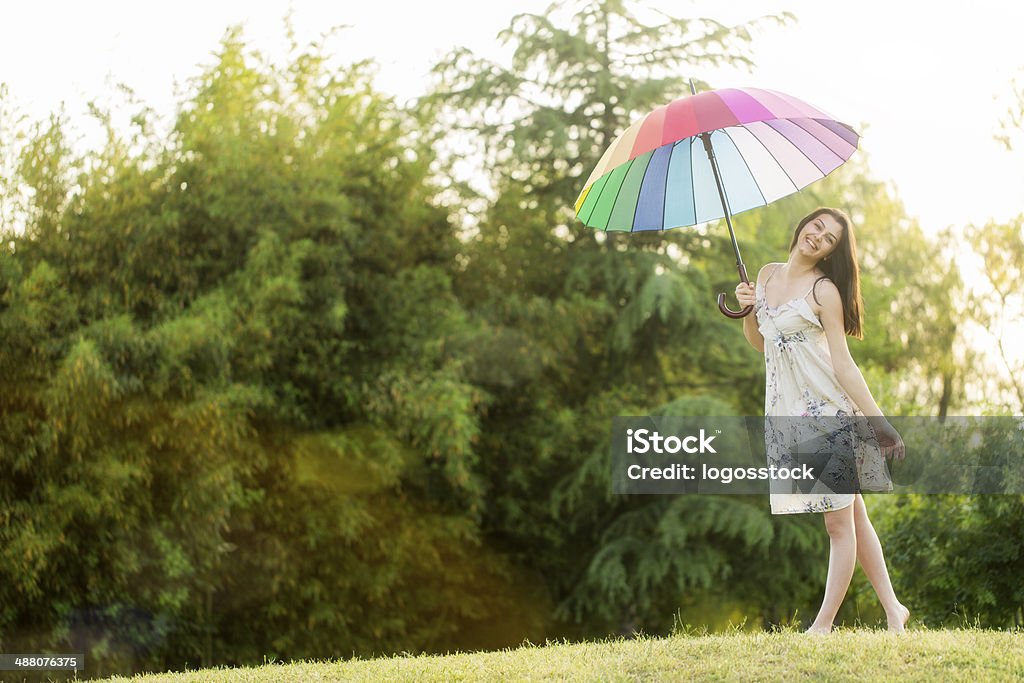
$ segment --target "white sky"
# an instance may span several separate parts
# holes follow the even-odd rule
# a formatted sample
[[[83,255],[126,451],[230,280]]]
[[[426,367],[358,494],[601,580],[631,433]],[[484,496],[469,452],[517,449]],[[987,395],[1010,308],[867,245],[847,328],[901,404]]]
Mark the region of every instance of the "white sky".
[[[869,0],[835,2],[830,0],[650,0],[648,4],[678,16],[709,16],[728,23],[788,9],[798,17],[794,25],[763,30],[754,42],[755,69],[751,74],[720,69],[697,74],[718,86],[757,86],[783,91],[811,102],[858,128],[875,177],[891,180],[909,210],[930,233],[946,226],[1006,219],[1023,211],[1024,149],[1009,153],[991,137],[1009,102],[1009,82],[1024,66],[1020,35],[1024,20],[1024,3],[986,1],[930,3]],[[125,82],[159,111],[173,111],[175,83],[196,74],[211,58],[227,26],[243,22],[249,43],[273,55],[284,54],[283,17],[291,6],[300,42],[309,41],[334,24],[352,25],[332,42],[341,60],[371,57],[380,64],[378,87],[404,100],[422,93],[428,67],[451,47],[463,45],[482,55],[502,58],[494,36],[519,12],[543,12],[549,0],[486,3],[479,0],[378,0],[371,2],[308,0],[277,2],[222,0],[163,2],[56,2],[39,0],[6,4],[0,26],[0,77],[24,112],[41,119],[64,102],[74,123],[85,123],[85,102],[110,92],[110,82]]]

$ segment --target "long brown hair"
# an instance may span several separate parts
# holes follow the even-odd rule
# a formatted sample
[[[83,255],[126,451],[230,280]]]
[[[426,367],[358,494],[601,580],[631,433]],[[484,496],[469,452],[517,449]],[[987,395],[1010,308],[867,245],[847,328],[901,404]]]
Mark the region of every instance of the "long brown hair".
[[[789,247],[790,253],[796,247],[800,233],[806,225],[822,214],[829,214],[842,228],[842,234],[836,247],[829,256],[818,262],[817,266],[837,287],[843,303],[844,325],[847,334],[859,339],[863,339],[863,302],[861,297],[855,235],[852,221],[846,213],[838,209],[826,207],[819,207],[803,218],[796,227]]]

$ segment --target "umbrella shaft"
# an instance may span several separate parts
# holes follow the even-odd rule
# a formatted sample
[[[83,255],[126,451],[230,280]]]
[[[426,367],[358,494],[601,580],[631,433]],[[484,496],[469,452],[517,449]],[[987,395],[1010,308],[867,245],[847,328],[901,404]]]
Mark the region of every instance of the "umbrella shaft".
[[[731,219],[731,214],[724,191],[717,162],[712,147],[709,133],[702,133],[701,136],[713,173],[725,216],[736,260],[736,264],[742,281],[747,282],[747,278],[744,264],[743,264]]]

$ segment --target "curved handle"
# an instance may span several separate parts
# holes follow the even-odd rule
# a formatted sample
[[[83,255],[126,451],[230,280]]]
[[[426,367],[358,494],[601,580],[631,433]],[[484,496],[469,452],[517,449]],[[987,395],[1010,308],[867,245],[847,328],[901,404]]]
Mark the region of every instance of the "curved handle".
[[[719,310],[726,316],[733,319],[739,319],[745,317],[753,310],[753,306],[749,305],[738,311],[731,310],[725,303],[725,293],[719,293],[717,298]],[[737,264],[737,268],[740,280],[746,284],[750,284],[748,279],[744,264],[741,262]]]
[[[753,310],[753,306],[749,305],[738,311],[732,311],[725,302],[726,294],[724,293],[718,293],[718,306],[720,311],[726,316],[733,319],[739,319],[745,317]]]

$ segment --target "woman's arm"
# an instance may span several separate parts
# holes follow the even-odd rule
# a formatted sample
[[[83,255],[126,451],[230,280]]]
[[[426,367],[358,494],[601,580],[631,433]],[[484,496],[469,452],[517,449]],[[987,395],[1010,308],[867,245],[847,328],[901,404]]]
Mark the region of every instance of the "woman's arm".
[[[898,458],[903,458],[903,443],[899,435],[887,420],[872,396],[861,372],[852,358],[847,344],[841,295],[832,281],[822,280],[815,289],[821,305],[819,316],[822,322],[828,345],[834,370],[840,385],[854,404],[872,424],[883,448],[883,453]]]
[[[758,328],[756,314],[752,313],[743,318],[743,334],[752,347],[760,353],[764,353],[764,339]],[[736,292],[737,299],[741,306],[754,305],[756,297],[754,285],[741,283],[737,285]],[[773,268],[779,264],[767,264],[760,269],[756,281],[763,286],[769,266]]]

